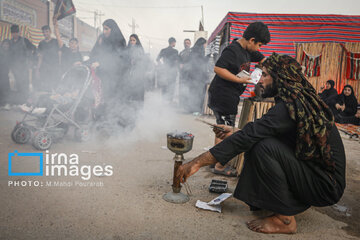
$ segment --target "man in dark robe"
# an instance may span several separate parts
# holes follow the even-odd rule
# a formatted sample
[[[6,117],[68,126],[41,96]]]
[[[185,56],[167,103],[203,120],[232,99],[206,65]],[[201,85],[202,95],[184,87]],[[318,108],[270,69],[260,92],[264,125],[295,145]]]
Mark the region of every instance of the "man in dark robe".
[[[170,102],[173,101],[174,94],[175,90],[175,86],[179,61],[178,51],[175,48],[176,42],[175,38],[171,37],[168,41],[169,45],[168,47],[161,50],[156,60],[160,66],[159,69],[158,85],[162,92]]]
[[[189,65],[190,60],[190,56],[191,50],[190,45],[191,47],[191,42],[188,38],[184,40],[184,48],[179,54],[180,65],[179,66],[179,105],[186,111],[188,110],[187,107],[189,100],[188,101],[189,89],[189,71],[190,63]]]
[[[222,132],[214,129],[217,136],[224,140],[207,152],[180,167],[176,175],[183,183],[190,176],[197,172],[201,167],[219,162],[224,165],[235,156],[241,152],[245,152],[245,163],[234,193],[234,197],[245,202],[250,206],[250,210],[265,209],[275,213],[271,216],[251,221],[247,223],[249,229],[257,232],[268,233],[295,233],[297,228],[295,219],[295,215],[304,211],[311,206],[328,206],[337,203],[343,194],[345,186],[345,154],[342,141],[334,122],[334,117],[328,106],[320,99],[315,90],[302,74],[300,64],[294,59],[286,55],[280,55],[274,53],[263,64],[263,74],[259,83],[263,90],[263,97],[275,97],[276,105],[272,108],[262,118],[249,123],[241,130],[232,133],[233,128],[223,125],[219,125],[227,130]]]
[[[12,38],[10,42],[10,49],[11,57],[10,68],[14,76],[16,89],[17,89],[16,100],[14,98],[14,103],[22,103],[26,101],[29,94],[29,77],[30,61],[33,53],[35,52],[36,48],[28,39],[20,36],[19,29],[19,25],[12,25],[11,30]]]

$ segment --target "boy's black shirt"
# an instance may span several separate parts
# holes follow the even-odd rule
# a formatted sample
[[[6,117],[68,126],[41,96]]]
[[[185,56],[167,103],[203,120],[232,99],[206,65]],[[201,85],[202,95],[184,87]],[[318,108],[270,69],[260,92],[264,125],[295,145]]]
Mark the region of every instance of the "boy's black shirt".
[[[39,44],[38,48],[39,52],[43,56],[41,69],[52,68],[56,68],[59,64],[59,57],[58,53],[59,49],[58,45],[57,40],[52,38],[51,40],[47,42],[44,40],[42,40]]]
[[[16,41],[13,39],[10,40],[10,48],[11,56],[10,56],[12,61],[11,63],[13,66],[14,70],[17,68],[23,68],[24,66],[30,58],[31,52],[36,50],[36,48],[27,38],[19,37],[20,38]]]
[[[237,83],[223,79],[216,74],[211,84],[209,90],[209,107],[213,110],[225,115],[232,114],[236,114],[240,96],[246,88],[242,83]],[[216,63],[215,66],[226,69],[235,75],[244,70],[249,72],[251,62],[257,62],[261,61],[265,57],[259,52],[250,52],[244,49],[237,41],[236,38],[229,46],[224,49],[220,57]]]
[[[159,59],[163,58],[164,64],[168,66],[175,67],[176,67],[180,59],[178,55],[178,51],[172,47],[170,45],[169,47],[162,49],[159,54],[157,58],[157,60],[161,60]]]
[[[66,72],[68,70],[72,67],[73,67],[74,63],[78,62],[82,62],[82,56],[80,52],[78,51],[74,52],[68,47],[64,44],[60,50],[62,54],[61,57],[61,68],[62,72]]]

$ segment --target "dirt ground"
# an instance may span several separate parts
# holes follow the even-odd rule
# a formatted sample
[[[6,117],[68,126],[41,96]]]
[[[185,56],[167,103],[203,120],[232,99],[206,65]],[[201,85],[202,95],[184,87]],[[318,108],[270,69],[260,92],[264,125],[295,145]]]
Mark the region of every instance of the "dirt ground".
[[[359,209],[360,195],[360,147],[360,142],[348,140],[346,136],[343,137],[347,159],[347,187],[344,195],[338,205],[322,208],[312,208],[297,216],[298,232],[294,235],[268,235],[255,233],[247,229],[245,222],[267,213],[262,212],[253,214],[243,202],[230,198],[223,203],[223,212],[219,213],[196,209],[195,204],[196,200],[208,201],[217,196],[207,190],[211,179],[221,179],[229,181],[229,193],[235,189],[236,179],[228,179],[214,175],[206,168],[202,169],[188,181],[193,194],[186,204],[171,204],[162,199],[163,194],[170,191],[173,171],[173,153],[166,149],[166,133],[175,129],[189,131],[195,135],[193,150],[185,155],[185,159],[189,160],[197,156],[213,143],[213,134],[208,126],[195,120],[195,116],[177,113],[174,117],[178,120],[172,124],[161,126],[150,121],[145,129],[140,129],[132,135],[110,138],[102,138],[85,143],[78,142],[73,139],[70,132],[66,138],[52,146],[50,153],[78,153],[80,164],[97,165],[113,165],[113,176],[92,176],[90,180],[85,181],[78,177],[63,176],[59,177],[43,176],[8,176],[8,153],[17,150],[21,152],[37,152],[30,144],[20,145],[12,142],[10,135],[16,120],[20,120],[21,113],[13,111],[0,110],[0,239],[150,239],[327,239],[360,239],[360,213]],[[29,181],[45,182],[94,182],[103,186],[8,186],[10,181]],[[143,133],[149,130],[156,130],[155,134],[150,131],[142,137],[134,138],[139,130]],[[213,117],[207,120],[214,122]]]

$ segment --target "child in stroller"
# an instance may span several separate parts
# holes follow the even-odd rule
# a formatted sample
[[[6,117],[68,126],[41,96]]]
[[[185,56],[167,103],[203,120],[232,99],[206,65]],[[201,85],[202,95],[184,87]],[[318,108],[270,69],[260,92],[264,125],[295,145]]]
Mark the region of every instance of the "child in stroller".
[[[89,125],[91,118],[91,104],[92,100],[91,91],[89,91],[89,87],[92,81],[89,68],[83,65],[79,65],[72,68],[64,74],[56,91],[51,93],[40,93],[36,94],[29,100],[27,105],[23,105],[21,108],[25,113],[23,120],[17,123],[12,133],[12,139],[17,143],[23,144],[31,140],[33,145],[36,149],[43,150],[49,149],[52,144],[53,140],[57,140],[64,137],[68,130],[69,126],[75,126],[75,138],[83,141],[89,139]]]

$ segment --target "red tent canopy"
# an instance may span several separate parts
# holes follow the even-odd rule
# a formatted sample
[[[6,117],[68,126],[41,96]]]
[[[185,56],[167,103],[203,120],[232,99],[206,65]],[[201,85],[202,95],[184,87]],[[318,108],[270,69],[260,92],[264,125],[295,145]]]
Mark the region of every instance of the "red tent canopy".
[[[260,21],[268,25],[271,36],[271,42],[261,48],[261,52],[266,56],[271,55],[273,51],[282,54],[286,54],[295,57],[296,53],[296,48],[295,43],[324,42],[337,42],[341,43],[348,42],[360,42],[360,15],[341,15],[299,14],[270,14],[248,13],[229,12],[208,39],[208,43],[215,41],[217,35],[223,32],[226,27],[230,35],[226,38],[229,43],[237,38],[241,38],[244,31],[249,24],[253,22]],[[249,91],[243,93],[243,97],[249,97]]]

